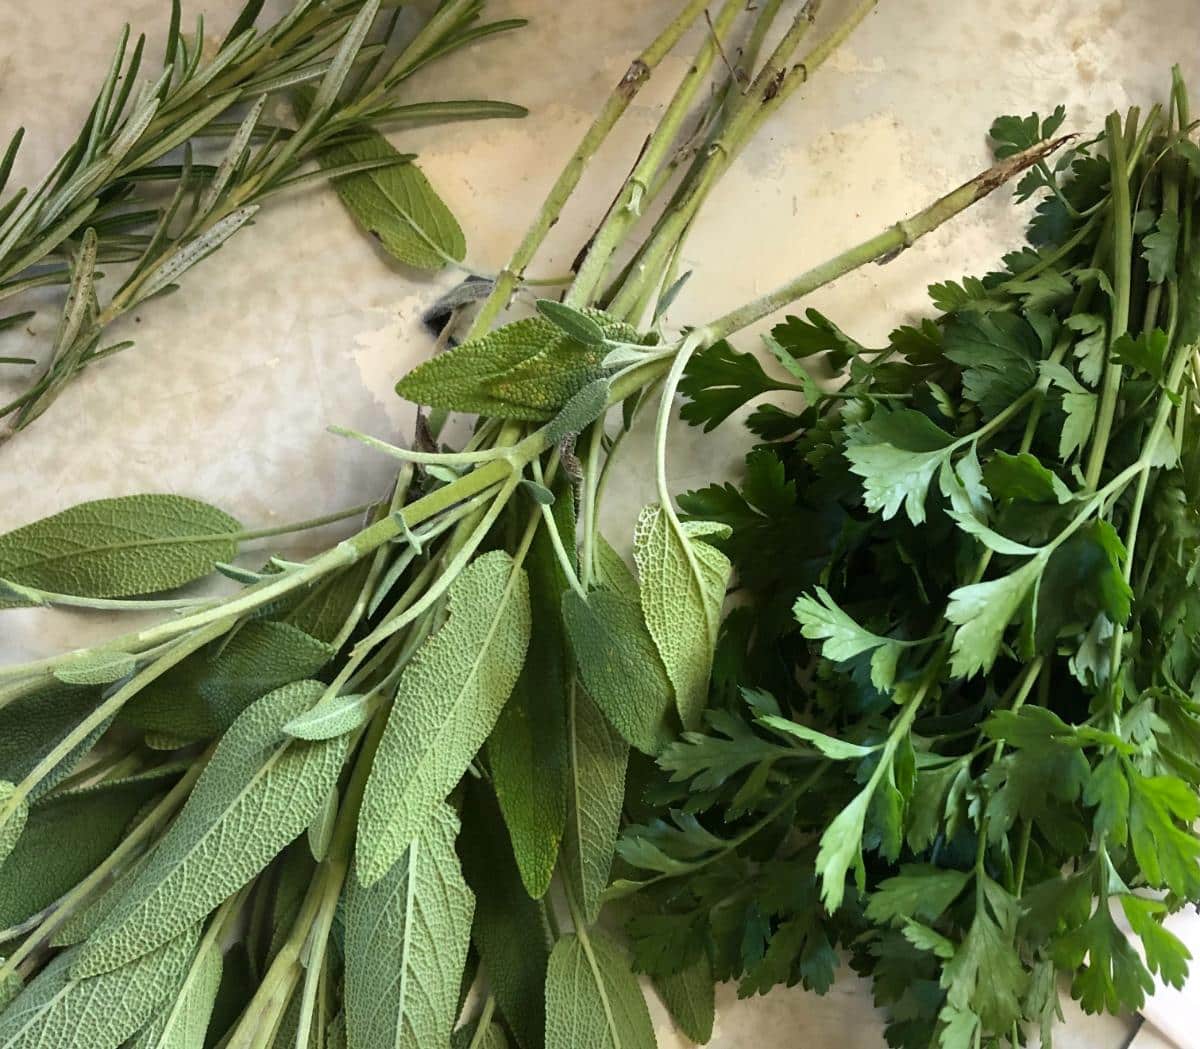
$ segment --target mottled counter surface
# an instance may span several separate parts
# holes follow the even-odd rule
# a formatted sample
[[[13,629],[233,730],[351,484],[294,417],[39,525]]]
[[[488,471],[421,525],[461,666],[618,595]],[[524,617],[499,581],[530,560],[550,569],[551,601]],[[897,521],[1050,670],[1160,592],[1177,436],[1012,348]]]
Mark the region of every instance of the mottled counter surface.
[[[187,278],[182,293],[153,304],[115,333],[140,344],[75,382],[44,419],[0,451],[0,531],[89,498],[150,490],[171,491],[211,500],[255,526],[305,518],[375,496],[386,484],[390,463],[324,431],[332,422],[383,435],[409,430],[412,412],[391,393],[395,378],[432,348],[418,321],[423,308],[458,277],[424,279],[391,266],[357,232],[331,195],[318,189],[266,208],[256,224]],[[669,314],[674,324],[702,321],[878,230],[986,165],[985,128],[996,113],[1069,106],[1068,128],[1092,129],[1109,109],[1163,99],[1172,60],[1200,79],[1200,6],[1193,0],[1007,0],[882,0],[880,8],[749,149],[714,196],[685,253],[695,276]],[[397,138],[402,149],[414,151],[469,233],[469,260],[482,271],[499,269],[601,99],[673,6],[663,0],[489,0],[493,14],[531,17],[529,29],[450,59],[415,82],[413,97],[496,97],[521,101],[533,111],[527,120],[424,130]],[[148,32],[158,54],[169,5],[163,0],[10,0],[0,5],[0,138],[23,122],[29,133],[16,181],[39,176],[75,135],[124,21]],[[889,265],[857,272],[811,300],[868,342],[923,305],[928,281],[985,270],[1015,238],[1019,218],[1000,193]],[[721,995],[715,1047],[799,1046],[877,1049],[882,1029],[864,986],[847,978],[824,998],[786,991],[741,1004],[729,989]],[[536,270],[559,273],[598,218],[686,63],[683,50],[646,87],[552,238]],[[30,658],[101,637],[115,625],[101,616],[9,612],[0,628],[0,660]],[[687,431],[677,433],[671,467],[678,488],[737,467],[745,439],[732,421],[701,447]],[[1116,1049],[1129,1043],[1136,1021],[1087,1019],[1071,1012],[1055,1044],[1065,1049]],[[649,466],[611,500],[618,519],[646,500],[652,486]],[[203,0],[210,25],[223,29],[239,2]],[[337,528],[304,536],[289,552],[301,553],[338,536]],[[1170,1045],[1144,1030],[1138,1046]],[[10,337],[0,352],[22,352],[27,345]],[[44,335],[55,321],[45,314],[32,325]]]

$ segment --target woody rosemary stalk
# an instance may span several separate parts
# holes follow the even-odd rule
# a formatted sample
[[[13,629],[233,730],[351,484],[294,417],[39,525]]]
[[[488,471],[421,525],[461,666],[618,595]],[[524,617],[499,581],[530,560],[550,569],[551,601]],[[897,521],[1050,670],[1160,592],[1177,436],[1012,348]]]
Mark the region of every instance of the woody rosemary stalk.
[[[683,730],[701,726],[730,563],[717,547],[728,529],[708,520],[681,520],[670,498],[665,432],[687,361],[779,306],[859,265],[889,257],[1055,147],[1041,142],[897,226],[759,301],[681,334],[663,328],[664,277],[709,190],[756,127],[870,10],[862,4],[796,59],[815,9],[768,2],[753,12],[727,3],[708,27],[703,4],[689,2],[628,69],[558,180],[463,341],[402,378],[399,392],[424,406],[482,417],[463,451],[433,446],[426,430],[413,450],[353,434],[401,463],[393,491],[356,534],[309,560],[233,566],[245,528],[213,507],[167,496],[90,503],[0,537],[0,576],[8,603],[135,603],[221,571],[243,587],[96,647],[0,670],[0,732],[46,713],[33,739],[0,758],[0,945],[0,990],[16,999],[0,1015],[0,1049],[51,1041],[65,1049],[167,1048],[173,1017],[193,1017],[229,1048],[430,1045],[454,1045],[570,1049],[582,1044],[644,1049],[655,1042],[648,1011],[622,944],[598,922],[624,811],[642,802],[625,780]],[[565,302],[538,301],[536,314],[493,328],[591,159],[641,84],[691,29],[698,49],[646,152],[622,187]],[[23,874],[64,813],[163,799],[203,762],[179,814],[91,881],[95,855],[117,855],[127,820],[92,850],[66,850],[45,887]],[[641,512],[634,539],[635,575],[599,532],[600,506],[632,419],[657,401],[659,500]],[[689,1036],[704,1041],[711,1030],[713,973],[698,966],[662,992]],[[648,328],[597,308],[611,259],[637,231],[639,209],[650,226],[614,296],[655,314]],[[705,149],[687,164],[676,140],[714,69],[718,80],[702,115]],[[785,9],[789,27],[761,67],[741,71],[720,56],[752,64]],[[87,1003],[121,1000],[130,1008],[95,1011]]]

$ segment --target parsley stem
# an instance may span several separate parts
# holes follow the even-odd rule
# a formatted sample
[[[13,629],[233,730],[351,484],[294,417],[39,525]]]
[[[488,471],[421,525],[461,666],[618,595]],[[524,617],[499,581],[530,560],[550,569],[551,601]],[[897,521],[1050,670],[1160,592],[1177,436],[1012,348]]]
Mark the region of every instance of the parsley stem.
[[[1124,138],[1119,115],[1114,112],[1107,118],[1106,125],[1112,184],[1112,253],[1114,295],[1109,330],[1109,352],[1102,381],[1101,400],[1085,473],[1085,485],[1093,490],[1099,481],[1114,420],[1123,366],[1112,354],[1112,345],[1128,331],[1132,267],[1132,217]]]
[[[1031,148],[1005,159],[915,214],[894,224],[881,233],[809,270],[772,291],[715,320],[709,326],[715,340],[729,336],[764,318],[815,290],[868,263],[888,261],[1037,161],[1060,147],[1068,138],[1060,138]]]

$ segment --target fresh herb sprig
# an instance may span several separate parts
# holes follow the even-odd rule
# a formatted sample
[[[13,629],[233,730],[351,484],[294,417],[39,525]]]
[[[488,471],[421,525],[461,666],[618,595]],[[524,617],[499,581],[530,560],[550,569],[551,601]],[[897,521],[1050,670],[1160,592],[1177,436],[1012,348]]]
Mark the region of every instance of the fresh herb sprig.
[[[407,39],[400,36],[397,17],[381,14],[381,0],[299,0],[277,23],[260,29],[254,27],[264,3],[249,0],[217,50],[206,55],[203,18],[190,38],[182,31],[180,1],[174,0],[163,66],[153,81],[137,87],[144,56],[144,36],[130,50],[127,26],[81,134],[39,185],[17,190],[0,206],[0,301],[48,286],[65,286],[64,312],[39,376],[0,410],[8,437],[37,419],[81,370],[132,345],[129,341],[102,343],[112,323],[156,296],[172,291],[184,273],[235,235],[269,198],[319,179],[332,179],[350,208],[393,254],[410,264],[434,268],[463,258],[461,231],[421,173],[374,132],[380,127],[524,114],[520,107],[489,101],[403,103],[399,94],[413,75],[439,57],[521,23],[517,20],[478,24],[484,0],[445,0],[429,20]],[[11,172],[24,132],[18,129],[0,162],[0,194]],[[297,122],[263,119],[268,106],[296,102]],[[119,266],[123,276],[109,295],[103,295],[98,266]],[[216,164],[194,163],[193,151],[210,149],[218,147]],[[0,329],[22,323],[32,315],[23,311],[0,320]],[[315,159],[319,170],[304,170]]]
[[[666,749],[652,797],[677,814],[627,829],[619,851],[629,867],[612,892],[638,901],[630,926],[640,964],[663,980],[699,958],[752,995],[781,983],[825,991],[843,948],[890,1015],[889,1044],[911,1048],[1022,1044],[1033,1026],[1049,1045],[1062,973],[1085,1011],[1137,1010],[1158,978],[1182,986],[1190,955],[1162,919],[1200,898],[1197,683],[1196,354],[1200,339],[1200,266],[1194,222],[1198,160],[1185,88],[1177,72],[1169,107],[1109,117],[1099,137],[1029,169],[1017,198],[1038,198],[1027,246],[1005,256],[1000,271],[930,288],[939,316],[897,329],[882,350],[865,347],[815,310],[775,327],[767,346],[792,379],[775,381],[750,356],[717,347],[696,357],[684,381],[690,421],[711,426],[765,392],[801,390],[805,407],[759,406],[748,422],[763,443],[750,454],[743,486],[710,486],[680,500],[687,513],[731,528],[719,545],[733,559],[747,602],[726,619],[717,656],[719,704],[706,727]],[[1047,119],[1003,117],[991,129],[999,158],[1055,135],[1066,114],[1060,109]],[[802,363],[823,353],[848,381],[834,392],[816,385]],[[1118,911],[1141,943],[1144,961],[1116,922]]]
[[[176,615],[90,649],[0,669],[0,715],[15,743],[0,755],[0,899],[6,907],[0,985],[14,1000],[0,1015],[0,1049],[48,1039],[67,1049],[170,1045],[183,1023],[227,1047],[416,1045],[653,1046],[655,1034],[625,946],[598,923],[622,821],[643,810],[643,767],[683,729],[700,727],[731,562],[714,545],[730,532],[720,521],[681,520],[670,497],[665,429],[686,362],[804,291],[897,251],[1054,150],[1039,142],[879,236],[749,305],[682,334],[661,325],[675,250],[629,274],[640,290],[620,312],[595,307],[609,264],[585,263],[564,302],[539,301],[537,315],[492,328],[594,152],[647,77],[705,11],[703,0],[690,0],[618,84],[461,344],[405,376],[399,392],[424,405],[481,417],[462,450],[438,448],[424,420],[411,450],[354,434],[402,463],[389,501],[371,508],[366,528],[304,563],[272,558],[255,571],[231,564],[242,541],[264,537],[208,506],[161,495],[83,505],[0,538],[0,574],[9,602],[140,608],[171,605]],[[635,575],[598,531],[599,511],[633,419],[657,405],[658,500],[641,513],[634,539]],[[773,107],[780,75],[722,74],[705,125],[724,145],[707,151],[671,192],[689,199],[688,179],[710,180],[756,128],[744,107]],[[741,33],[753,53],[783,5],[745,12],[739,0],[720,11],[690,68],[708,76]],[[712,1031],[713,975],[701,964],[659,982],[681,1027],[701,1041]],[[669,106],[660,139],[618,198],[642,208],[665,188],[683,105]],[[788,32],[762,68],[810,71],[870,8],[863,5],[796,63],[801,33]],[[245,584],[227,597],[188,599],[169,592],[216,570]],[[48,849],[66,838],[63,821],[86,825],[87,849]],[[676,97],[698,98],[697,73],[687,73]],[[30,865],[50,852],[54,870],[32,879]],[[802,8],[792,26],[807,26],[813,10]]]

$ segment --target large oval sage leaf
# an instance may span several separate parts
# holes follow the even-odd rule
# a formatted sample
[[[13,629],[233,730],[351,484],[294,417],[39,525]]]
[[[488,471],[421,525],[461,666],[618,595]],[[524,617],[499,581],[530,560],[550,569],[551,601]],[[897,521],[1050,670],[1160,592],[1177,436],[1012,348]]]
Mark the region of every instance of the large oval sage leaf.
[[[220,984],[223,970],[223,956],[219,940],[210,929],[193,957],[181,984],[173,998],[159,1012],[157,1016],[131,1043],[129,1049],[201,1049],[206,1043],[206,1036]]]
[[[459,1008],[459,992],[472,926],[475,899],[463,880],[454,846],[460,824],[447,805],[439,803],[386,876],[367,888],[354,878],[346,894],[345,971],[345,1004],[348,1044],[358,1049],[418,1049],[447,1045]]]
[[[419,404],[504,418],[537,421],[551,419],[577,392],[604,375],[603,360],[607,353],[606,343],[586,345],[573,339],[554,324],[540,316],[516,321],[428,360],[401,379],[396,388],[400,395]],[[636,330],[597,311],[590,311],[609,339],[632,342],[638,339]]]
[[[161,779],[141,777],[45,799],[32,807],[23,832],[7,860],[0,864],[0,930],[17,925],[44,909],[82,880],[119,844],[129,824],[145,802],[164,786]]]
[[[567,689],[569,682],[569,655],[560,612],[561,594],[568,584],[554,551],[548,529],[538,530],[525,562],[530,585],[532,626],[528,655],[516,685],[487,742],[486,752],[496,793],[526,891],[537,899],[547,892],[558,858],[566,820],[568,793]],[[570,490],[560,491],[552,511],[566,549],[575,547],[575,522]]]
[[[162,1003],[175,992],[194,952],[200,929],[195,923],[137,959],[98,976],[83,979],[72,972],[78,951],[68,951],[53,961],[0,1016],[0,1049],[115,1049],[143,1027]]]
[[[318,158],[322,166],[328,168],[373,161],[398,161],[384,166],[333,178],[333,187],[358,224],[377,239],[385,251],[404,264],[427,270],[440,270],[449,260],[462,261],[466,252],[466,241],[460,225],[416,164],[401,160],[400,155],[382,135],[373,133],[324,152]]]
[[[425,643],[404,671],[365,789],[357,839],[358,876],[367,886],[379,880],[395,863],[457,783],[492,730],[523,666],[531,630],[529,586],[525,573],[503,551],[494,551],[475,560],[449,587],[449,620]]]
[[[600,909],[602,893],[608,885],[624,800],[629,748],[582,688],[575,684],[572,705],[571,728],[571,768],[568,818],[563,850],[565,873],[580,901],[588,922],[595,921]]]
[[[678,734],[671,717],[673,697],[672,686],[638,604],[617,592],[601,588],[591,592],[585,601],[573,588],[563,594],[563,618],[584,686],[624,739],[641,752],[653,756]]]
[[[644,508],[636,525],[634,553],[640,579],[642,608],[648,629],[659,651],[674,689],[678,712],[686,729],[696,729],[707,703],[713,655],[717,641],[721,611],[732,567],[728,557],[700,538],[706,535],[729,533],[726,526],[705,522],[690,522],[680,525],[658,504]]]
[[[224,643],[194,653],[140,691],[121,711],[121,721],[150,732],[159,732],[185,741],[213,737],[228,727],[257,698],[284,685],[314,676],[334,654],[332,647],[289,623],[269,621],[248,621]]]
[[[96,598],[118,598],[167,590],[184,585],[211,573],[216,562],[232,560],[238,550],[236,536],[243,528],[237,520],[204,502],[173,495],[146,494],[86,502],[0,536],[0,578],[49,592]]]
[[[320,682],[306,681],[286,686],[264,696],[248,709],[223,737],[180,814],[147,861],[128,891],[84,946],[72,972],[79,978],[109,971],[156,948],[205,915],[256,875],[312,822],[337,780],[349,744],[346,737],[312,743],[283,736],[283,725],[312,704],[325,688]]]
[[[656,1040],[644,996],[621,950],[597,928],[587,932],[591,950],[586,950],[582,941],[575,933],[564,936],[556,944],[550,958],[546,986],[546,1049],[655,1049]]]

